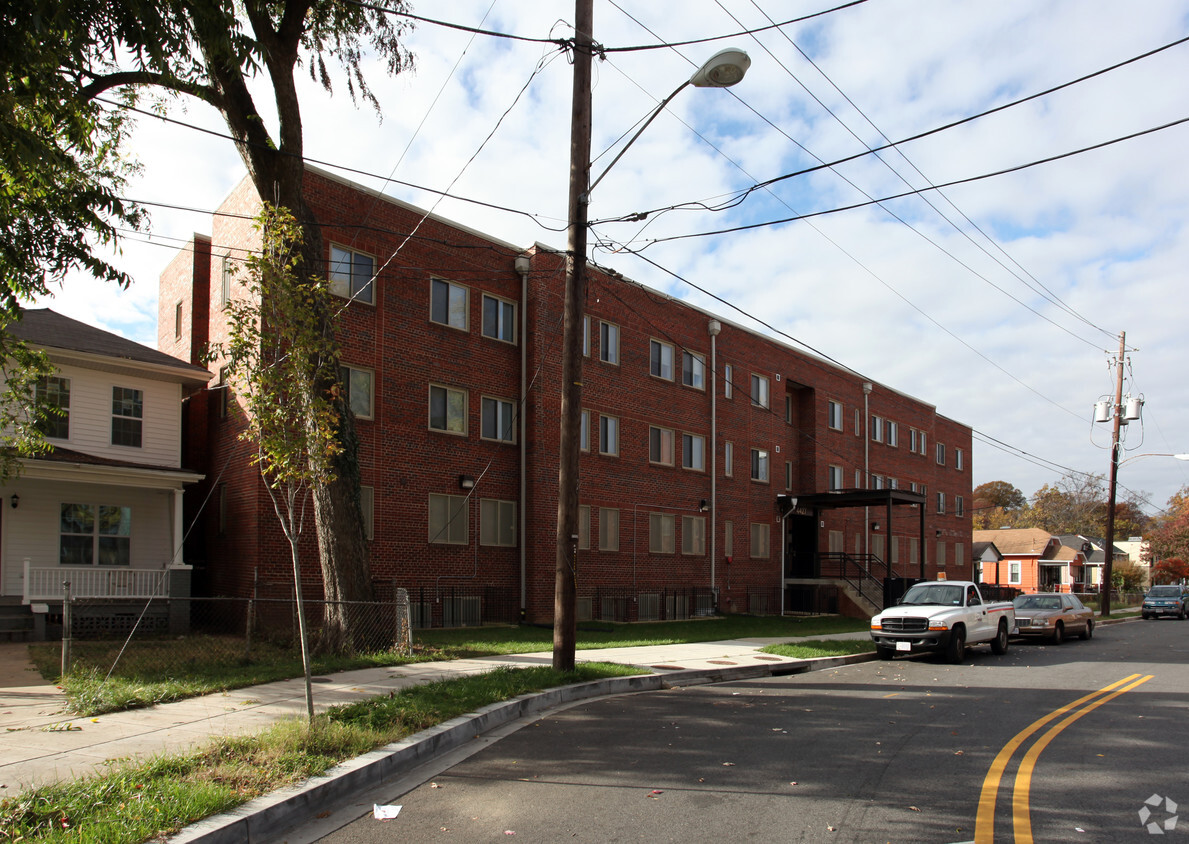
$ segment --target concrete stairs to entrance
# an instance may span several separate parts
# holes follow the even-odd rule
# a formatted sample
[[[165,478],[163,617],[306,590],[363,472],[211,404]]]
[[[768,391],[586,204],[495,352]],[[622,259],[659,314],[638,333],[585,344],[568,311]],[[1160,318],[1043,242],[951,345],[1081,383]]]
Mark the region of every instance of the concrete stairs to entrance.
[[[864,615],[869,618],[881,612],[883,607],[868,597],[860,594],[858,590],[850,583],[844,580],[838,580],[838,586],[843,596],[857,609]]]
[[[0,642],[24,642],[33,641],[35,637],[34,617],[30,607],[22,603],[19,597],[6,596],[0,598]]]

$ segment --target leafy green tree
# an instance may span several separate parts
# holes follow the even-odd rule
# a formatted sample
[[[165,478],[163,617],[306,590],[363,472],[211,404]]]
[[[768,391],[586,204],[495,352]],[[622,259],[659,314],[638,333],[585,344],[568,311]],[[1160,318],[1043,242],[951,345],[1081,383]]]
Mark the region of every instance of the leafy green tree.
[[[45,353],[31,348],[7,331],[9,317],[0,314],[0,416],[0,485],[20,474],[22,458],[36,457],[50,450],[51,446],[44,434],[46,425],[59,411],[38,398],[38,387],[54,370]]]
[[[1028,508],[1027,499],[1021,491],[1007,481],[992,481],[980,485],[973,490],[973,527],[977,530],[993,529],[1015,526],[1018,519]]]
[[[363,72],[377,56],[392,75],[411,65],[411,58],[399,40],[408,24],[397,15],[405,9],[400,0],[379,6],[334,0],[85,0],[2,0],[9,39],[18,31],[27,54],[38,36],[35,22],[50,20],[58,37],[35,79],[30,121],[54,121],[55,107],[36,98],[60,99],[92,115],[92,141],[113,156],[119,147],[121,123],[105,124],[97,118],[99,98],[114,94],[133,102],[145,92],[198,99],[220,111],[259,196],[291,211],[303,235],[291,271],[304,285],[317,286],[326,273],[321,229],[304,199],[304,143],[296,74],[301,65],[329,91],[332,77],[327,62],[337,62],[345,74],[349,94],[379,107]],[[371,598],[369,563],[359,502],[358,453],[352,417],[334,367],[319,388],[338,402],[338,442],[333,479],[314,484],[310,491],[328,610],[324,630],[331,639],[350,644],[347,616],[334,608]],[[309,316],[317,332],[333,337],[332,311],[327,305]],[[79,195],[80,206],[93,212],[105,208],[103,195],[92,199]],[[252,91],[260,91],[264,81],[270,98],[263,110]],[[39,174],[48,185],[53,171]]]
[[[1143,569],[1128,560],[1120,560],[1113,563],[1111,578],[1115,590],[1121,592],[1137,592],[1143,589],[1145,574]]]

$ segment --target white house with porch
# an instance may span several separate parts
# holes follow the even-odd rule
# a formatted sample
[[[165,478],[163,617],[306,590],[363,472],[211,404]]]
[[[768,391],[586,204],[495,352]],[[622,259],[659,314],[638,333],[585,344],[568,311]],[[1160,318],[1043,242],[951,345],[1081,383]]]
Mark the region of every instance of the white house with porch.
[[[38,631],[44,631],[45,616],[60,612],[67,581],[73,597],[139,600],[182,592],[189,598],[189,572],[181,554],[184,532],[182,497],[183,487],[203,477],[182,467],[182,405],[187,395],[204,387],[212,375],[205,369],[45,309],[29,309],[7,330],[31,346],[46,352],[57,371],[38,384],[38,397],[63,411],[47,424],[46,435],[54,449],[42,457],[22,460],[21,473],[0,489],[0,603],[30,608]]]

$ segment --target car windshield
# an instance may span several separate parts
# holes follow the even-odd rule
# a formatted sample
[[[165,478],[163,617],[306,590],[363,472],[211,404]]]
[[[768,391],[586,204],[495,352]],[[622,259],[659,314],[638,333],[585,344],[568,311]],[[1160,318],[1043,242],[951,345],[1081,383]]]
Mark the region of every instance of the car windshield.
[[[962,606],[963,588],[957,585],[947,585],[930,584],[912,586],[900,601],[901,605],[939,605]]]
[[[1042,610],[1055,610],[1060,609],[1060,598],[1053,596],[1026,595],[1017,597],[1014,601],[1015,607],[1019,609]]]
[[[1149,597],[1179,597],[1182,591],[1181,587],[1175,586],[1158,586],[1152,588],[1149,593]]]

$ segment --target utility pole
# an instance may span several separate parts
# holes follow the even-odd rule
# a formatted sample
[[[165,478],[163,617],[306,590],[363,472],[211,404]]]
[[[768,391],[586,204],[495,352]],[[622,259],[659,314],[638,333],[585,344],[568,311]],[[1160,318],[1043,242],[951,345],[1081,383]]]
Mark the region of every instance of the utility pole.
[[[576,634],[576,579],[578,532],[578,487],[581,419],[584,306],[585,302],[591,131],[591,73],[593,46],[593,0],[576,0],[569,193],[568,212],[567,270],[564,303],[558,513],[556,544],[553,655],[552,667],[558,671],[572,671],[575,666]]]
[[[1125,332],[1121,332],[1119,338],[1119,349],[1116,364],[1117,371],[1116,388],[1113,410],[1113,426],[1108,494],[1108,508],[1106,518],[1106,530],[1104,554],[1103,579],[1101,587],[1100,613],[1102,617],[1109,617],[1111,612],[1111,583],[1113,563],[1113,547],[1115,527],[1115,515],[1120,443],[1120,433],[1123,416],[1123,389],[1125,345]]]

